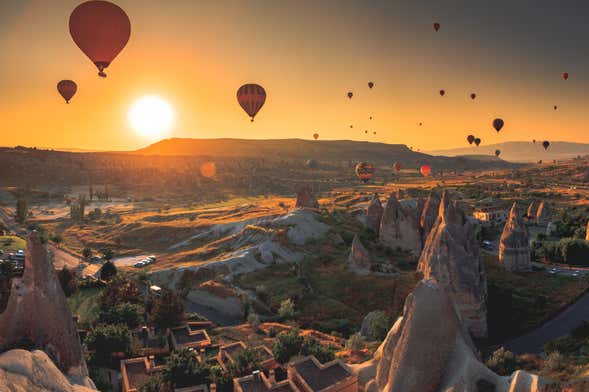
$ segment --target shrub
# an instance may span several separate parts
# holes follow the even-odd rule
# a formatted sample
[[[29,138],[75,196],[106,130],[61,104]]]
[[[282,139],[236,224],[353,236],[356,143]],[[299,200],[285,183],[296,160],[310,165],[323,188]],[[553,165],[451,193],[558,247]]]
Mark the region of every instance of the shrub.
[[[75,275],[65,266],[57,272],[57,276],[64,293],[67,298],[78,291],[79,287],[77,279]]]
[[[563,368],[564,364],[564,359],[560,353],[558,351],[554,351],[547,356],[544,362],[544,369],[550,371],[555,371],[560,370]]]
[[[184,306],[179,297],[175,293],[170,290],[164,290],[162,294],[154,299],[151,314],[151,322],[156,326],[163,329],[164,328],[173,327],[178,325],[185,319]]]
[[[295,313],[295,309],[294,302],[290,298],[282,301],[280,305],[278,312],[279,317],[284,320],[292,319],[294,317]]]
[[[100,276],[102,280],[109,280],[117,274],[117,269],[113,262],[109,260],[105,262],[100,270]]]
[[[143,297],[140,291],[134,282],[124,278],[114,278],[108,282],[105,288],[100,295],[98,299],[98,304],[101,309],[107,309],[111,307],[114,307],[125,302],[139,304],[143,302]]]
[[[99,313],[98,320],[100,323],[111,324],[125,324],[131,329],[137,328],[143,319],[144,311],[142,306],[126,302],[106,309],[101,309]]]
[[[325,363],[331,361],[335,359],[335,354],[336,348],[332,345],[326,346],[320,343],[316,338],[308,336],[304,338],[301,348],[301,354],[305,356],[312,355],[316,357],[321,363]]]
[[[371,337],[376,340],[383,340],[386,336],[391,326],[390,320],[386,314],[382,311],[377,311],[374,316],[370,321],[368,327],[368,332]]]
[[[204,384],[208,383],[208,370],[198,360],[194,352],[188,349],[184,349],[177,352],[173,352],[167,359],[162,372],[162,380],[167,384],[172,385],[176,388],[180,388],[190,386]]]
[[[272,347],[272,350],[277,361],[282,364],[286,363],[293,357],[299,354],[303,342],[303,338],[299,334],[299,329],[294,328],[288,332],[278,335],[275,342]]]
[[[112,353],[121,352],[128,356],[131,351],[131,340],[129,331],[126,325],[118,324],[120,325],[99,325],[90,331],[87,336],[85,342],[89,350],[93,352],[90,360],[94,365],[101,366],[110,366]]]
[[[359,333],[354,333],[346,342],[346,348],[350,349],[352,351],[360,351],[364,348],[365,342],[364,337]]]
[[[493,352],[490,358],[486,361],[486,365],[492,370],[501,375],[506,376],[511,374],[520,367],[516,356],[511,352],[507,350],[503,347],[501,347]]]

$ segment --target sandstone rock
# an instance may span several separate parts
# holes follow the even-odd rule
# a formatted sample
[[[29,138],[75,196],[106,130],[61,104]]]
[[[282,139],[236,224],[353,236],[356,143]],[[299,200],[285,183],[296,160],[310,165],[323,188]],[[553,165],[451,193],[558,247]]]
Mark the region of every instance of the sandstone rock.
[[[25,270],[22,279],[14,279],[8,303],[4,312],[0,316],[0,351],[16,344],[20,341],[27,340],[31,341],[36,348],[41,349],[50,355],[62,371],[81,379],[86,378],[88,374],[77,331],[70,309],[53,267],[48,257],[47,252],[38,234],[34,232],[28,238],[25,261]]]
[[[514,203],[511,209],[509,217],[505,225],[499,244],[499,262],[509,271],[517,271],[530,270],[531,266],[529,240],[527,228],[518,213],[516,203]]]
[[[414,210],[401,205],[393,193],[391,194],[383,212],[379,234],[379,239],[381,243],[393,249],[398,248],[409,250],[417,256],[422,248],[421,233],[419,225],[419,220]]]
[[[529,206],[527,212],[526,217],[529,219],[535,219],[537,215],[538,207],[538,205],[536,201],[532,201]]]
[[[440,286],[450,294],[458,309],[461,317],[468,330],[476,337],[485,337],[487,333],[486,306],[487,287],[483,264],[481,263],[479,244],[476,238],[473,226],[467,218],[462,210],[457,207],[456,203],[450,200],[450,195],[445,191],[442,196],[440,204],[439,216],[428,238],[418,263],[418,271],[422,272],[426,279],[435,278]]]
[[[374,194],[367,209],[366,220],[366,227],[371,230],[377,234],[379,233],[380,225],[383,213],[384,208],[383,208],[377,193]]]
[[[355,235],[353,240],[351,249],[350,254],[348,258],[348,262],[351,269],[356,272],[367,273],[370,271],[370,267],[372,263],[369,253],[359,239],[358,235]]]
[[[319,204],[317,200],[314,196],[310,187],[306,186],[301,188],[297,191],[297,196],[295,206],[297,208],[319,208]]]
[[[420,227],[421,227],[423,243],[425,243],[430,232],[435,223],[437,218],[439,214],[440,196],[438,192],[432,191],[424,205],[420,219]]]
[[[589,222],[588,220],[586,231],[586,241],[589,241]]]
[[[492,386],[496,392],[537,392],[542,382],[538,377],[522,372],[517,372],[511,377],[501,377],[494,373],[479,361],[469,334],[462,323],[451,297],[446,290],[433,279],[427,280],[423,279],[406,299],[403,314],[392,327],[384,341],[375,353],[372,360],[356,365],[348,365],[349,369],[359,377],[359,381],[366,392],[476,392],[479,385]]]
[[[550,207],[548,203],[544,201],[542,201],[539,205],[537,210],[536,217],[536,223],[540,224],[544,224],[549,222],[551,219],[552,214],[551,211]]]
[[[0,391],[29,392],[87,392],[96,391],[94,385],[90,379],[85,379],[82,385],[73,383],[65,376],[61,372],[43,351],[35,351],[31,352],[19,349],[15,349],[0,354]]]

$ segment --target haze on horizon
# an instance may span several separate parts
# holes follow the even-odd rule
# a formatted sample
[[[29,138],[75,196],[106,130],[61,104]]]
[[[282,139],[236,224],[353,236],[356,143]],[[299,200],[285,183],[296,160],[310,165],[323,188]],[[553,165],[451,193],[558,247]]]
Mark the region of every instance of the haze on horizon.
[[[505,141],[538,139],[589,142],[585,128],[586,86],[589,81],[589,52],[584,41],[588,31],[585,19],[589,4],[579,1],[480,1],[370,1],[350,0],[253,1],[222,0],[186,1],[126,0],[114,1],[128,13],[132,26],[131,40],[108,69],[108,79],[97,78],[94,66],[72,41],[68,29],[68,17],[80,0],[31,0],[3,2],[0,6],[0,86],[0,112],[3,128],[3,145],[28,145],[106,150],[130,150],[155,142],[131,130],[127,115],[135,100],[152,93],[166,100],[174,110],[175,122],[167,137],[202,138],[309,138],[318,131],[321,140],[338,139],[364,140],[412,145],[424,151],[465,146],[465,135],[475,133],[486,145]],[[251,82],[263,84],[269,97],[252,125],[237,103],[234,94],[241,84]],[[71,104],[66,106],[54,87],[60,79],[72,79],[78,83],[78,92]],[[490,127],[493,117],[502,117],[507,123],[499,135]],[[436,34],[430,24],[440,21],[442,28]],[[560,77],[561,72],[570,72],[570,79],[565,82]],[[376,83],[373,91],[367,88],[368,80]],[[473,91],[478,95],[474,102],[467,97]],[[351,101],[345,95],[350,89],[355,95]],[[447,91],[443,99],[437,94],[440,89]]]

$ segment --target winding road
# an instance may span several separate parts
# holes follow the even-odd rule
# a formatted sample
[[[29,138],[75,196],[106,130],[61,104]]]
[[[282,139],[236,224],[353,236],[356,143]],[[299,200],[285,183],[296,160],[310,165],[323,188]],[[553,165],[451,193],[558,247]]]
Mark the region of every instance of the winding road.
[[[538,353],[542,351],[545,343],[556,338],[566,335],[579,326],[585,321],[589,321],[589,291],[582,296],[573,304],[567,308],[561,313],[538,328],[507,343],[506,347],[515,354]]]

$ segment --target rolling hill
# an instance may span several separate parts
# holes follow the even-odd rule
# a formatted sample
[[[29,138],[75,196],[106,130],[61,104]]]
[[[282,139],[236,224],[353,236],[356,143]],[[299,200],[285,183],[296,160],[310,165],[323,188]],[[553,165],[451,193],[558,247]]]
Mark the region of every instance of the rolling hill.
[[[285,159],[298,160],[314,159],[326,162],[335,162],[350,161],[354,162],[367,161],[382,165],[389,165],[395,161],[402,162],[405,167],[412,167],[425,163],[431,164],[439,168],[468,168],[509,167],[513,164],[491,156],[453,157],[435,156],[410,150],[405,144],[391,144],[344,140],[326,141],[315,141],[299,139],[282,139],[260,140],[238,139],[187,139],[173,138],[163,140],[131,153],[142,155],[175,156],[209,156],[219,158],[228,158],[232,157],[247,158]]]
[[[503,143],[488,145],[482,145],[478,147],[470,146],[461,148],[430,151],[432,155],[457,156],[466,156],[470,158],[476,155],[483,155],[492,156],[497,149],[501,150],[501,158],[513,162],[536,162],[540,160],[546,161],[568,159],[580,156],[589,155],[589,144],[582,143],[560,142],[561,141],[551,142],[550,147],[545,151],[541,144],[541,140],[534,143],[526,141],[513,141]]]

